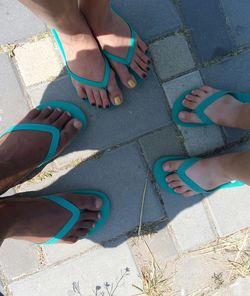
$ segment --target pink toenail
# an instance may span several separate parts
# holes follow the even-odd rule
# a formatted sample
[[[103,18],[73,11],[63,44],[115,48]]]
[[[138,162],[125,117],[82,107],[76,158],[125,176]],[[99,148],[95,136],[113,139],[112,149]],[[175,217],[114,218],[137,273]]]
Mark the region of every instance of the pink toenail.
[[[80,121],[76,120],[73,121],[73,125],[76,129],[80,129],[82,127],[82,123]]]

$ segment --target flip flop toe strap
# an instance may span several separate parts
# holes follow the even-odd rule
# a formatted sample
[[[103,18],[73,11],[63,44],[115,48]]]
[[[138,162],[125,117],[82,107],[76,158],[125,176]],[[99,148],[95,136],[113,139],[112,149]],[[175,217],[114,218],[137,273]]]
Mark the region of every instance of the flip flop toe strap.
[[[199,118],[202,122],[202,123],[209,124],[214,124],[214,122],[204,113],[207,107],[212,104],[223,96],[227,94],[230,94],[230,92],[226,91],[219,91],[210,96],[201,103],[198,106],[195,110],[194,112]]]
[[[187,176],[186,171],[198,161],[202,159],[200,158],[192,158],[183,162],[182,164],[177,171],[177,174],[184,183],[188,186],[194,191],[198,193],[206,193],[209,192],[205,190],[196,183],[190,178]]]
[[[55,127],[50,125],[42,124],[19,124],[10,127],[0,134],[0,138],[6,134],[16,131],[31,131],[46,132],[51,134],[51,141],[49,149],[47,155],[44,160],[38,167],[39,167],[45,164],[51,160],[56,154],[60,139],[60,131]],[[35,146],[34,149],[35,151]]]
[[[60,240],[67,235],[72,228],[77,222],[79,219],[81,211],[74,205],[70,202],[63,198],[59,196],[46,196],[48,197],[43,197],[43,198],[51,201],[57,204],[71,212],[72,214],[71,218],[70,218],[59,232],[52,238],[47,241],[42,243],[48,245],[57,243]]]
[[[103,50],[104,55],[111,60],[112,60],[119,63],[129,66],[134,56],[136,41],[136,36],[135,32],[131,27],[129,24],[127,24],[130,30],[131,34],[130,43],[128,51],[127,56],[123,58],[116,55],[114,55],[105,50]]]

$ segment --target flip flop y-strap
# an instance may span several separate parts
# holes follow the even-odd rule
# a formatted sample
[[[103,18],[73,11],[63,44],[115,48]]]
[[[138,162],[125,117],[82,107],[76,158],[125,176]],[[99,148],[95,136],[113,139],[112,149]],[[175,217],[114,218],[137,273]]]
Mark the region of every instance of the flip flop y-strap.
[[[109,59],[114,61],[128,66],[130,65],[132,60],[134,56],[135,49],[136,43],[136,34],[134,30],[133,30],[129,24],[127,24],[130,30],[131,34],[130,43],[127,55],[126,57],[120,57],[116,55],[114,55],[105,50],[102,50],[103,54]]]
[[[202,122],[203,123],[209,125],[214,124],[214,122],[204,113],[207,107],[212,104],[216,101],[220,99],[221,97],[231,93],[227,91],[218,91],[210,96],[198,105],[196,109],[193,111],[199,118]]]
[[[60,131],[55,127],[50,125],[44,124],[19,124],[10,127],[0,134],[0,138],[9,133],[16,131],[31,131],[46,132],[51,134],[51,141],[49,149],[47,155],[44,160],[38,167],[40,167],[49,162],[56,154],[60,139]]]
[[[195,157],[186,160],[182,163],[177,171],[177,174],[183,182],[187,185],[194,191],[198,193],[210,193],[215,191],[221,189],[236,187],[243,186],[244,184],[243,182],[235,180],[221,185],[217,187],[210,190],[206,190],[201,187],[190,178],[187,176],[186,171],[191,167],[197,162],[201,160],[203,158],[199,158]],[[206,176],[203,177],[206,178]]]
[[[67,235],[72,228],[77,222],[79,219],[81,211],[80,212],[79,208],[74,205],[70,202],[63,198],[59,196],[46,196],[48,197],[43,197],[43,198],[51,201],[57,204],[66,209],[72,213],[72,215],[70,218],[59,232],[52,238],[47,241],[42,243],[43,244],[48,245],[57,243],[60,240]]]
[[[104,74],[103,79],[101,82],[90,80],[86,78],[81,77],[71,71],[69,67],[67,62],[67,58],[62,44],[60,39],[55,29],[51,29],[51,32],[58,47],[64,62],[64,63],[69,75],[76,80],[81,83],[83,83],[89,86],[100,88],[106,88],[108,84],[110,76],[110,66],[106,58],[104,56]]]

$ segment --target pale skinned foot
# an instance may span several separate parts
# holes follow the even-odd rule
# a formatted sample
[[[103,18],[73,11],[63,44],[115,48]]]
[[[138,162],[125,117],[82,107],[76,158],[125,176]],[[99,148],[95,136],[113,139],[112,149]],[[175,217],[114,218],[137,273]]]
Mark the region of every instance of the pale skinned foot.
[[[109,4],[102,7],[100,4],[99,11],[97,6],[91,4],[91,1],[82,1],[81,8],[101,47],[103,49],[112,54],[123,58],[127,56],[131,38],[131,34],[130,29],[125,21],[112,10]],[[150,70],[149,65],[151,63],[150,59],[146,54],[147,46],[136,33],[136,43],[134,56],[131,62],[130,66],[139,77],[143,78],[147,78],[147,72]],[[128,88],[132,88],[136,87],[136,79],[129,71],[127,66],[117,62],[110,60],[112,66],[122,83]]]
[[[2,222],[0,223],[1,235],[0,239],[1,241],[6,238],[12,238],[26,240],[37,243],[45,242],[55,236],[64,226],[72,216],[71,212],[53,202],[42,198],[24,198],[26,197],[18,198],[18,196],[13,199],[5,200],[0,203],[0,218]],[[102,202],[98,197],[87,195],[78,195],[69,193],[65,194],[54,194],[66,199],[81,210],[80,218],[73,227],[60,242],[65,243],[74,243],[85,236],[89,230],[93,228],[98,220],[101,218],[99,210],[102,208]]]
[[[249,121],[249,116],[242,114],[242,112],[246,106],[250,107],[250,104],[244,104],[240,102],[231,95],[225,95],[207,107],[204,112],[211,120],[217,124],[224,126],[230,127],[247,128],[247,126],[250,126]],[[188,112],[184,111],[179,113],[179,119],[184,122],[191,123],[201,123],[201,121],[195,113],[195,109],[199,106],[200,103],[213,94],[219,90],[212,88],[208,86],[204,86],[200,88],[193,90],[191,94],[186,95],[185,99],[183,101],[183,105],[188,108],[194,111],[194,112]]]
[[[48,153],[51,142],[51,135],[48,133],[36,131],[15,131],[10,133],[9,133],[0,138],[0,192],[2,192],[13,186],[21,179],[31,172],[41,163],[42,163]],[[78,120],[73,118],[69,112],[65,112],[59,109],[52,109],[50,106],[42,110],[34,109],[29,112],[23,120],[18,123],[23,124],[23,123],[34,124],[45,124],[53,126],[60,130],[60,140],[57,152],[58,155],[71,141],[79,132],[82,127],[82,123]]]
[[[225,183],[232,181],[231,177],[227,175],[227,171],[225,168],[225,163],[230,163],[233,159],[233,155],[229,154],[228,155],[209,158],[207,159],[202,159],[197,162],[186,171],[187,176],[205,190],[211,190]],[[176,172],[179,167],[186,160],[177,160],[175,161],[168,161],[163,164],[163,170],[169,172],[174,172],[166,177],[166,181],[171,188],[177,193],[181,194],[185,197],[189,197],[199,194],[194,191],[186,184],[181,180]]]
[[[100,51],[99,46],[88,26],[84,17],[79,12],[79,18],[71,32],[66,34],[61,31],[58,31],[59,37],[63,45],[67,60],[68,65],[71,71],[77,75],[92,81],[100,82],[104,79],[105,65],[104,58]],[[111,103],[118,106],[118,105],[122,104],[123,98],[121,91],[117,84],[114,72],[111,69],[109,82],[106,88],[107,89],[89,86],[87,84],[81,83],[72,78],[72,82],[80,98],[89,100],[90,104],[99,108],[109,108]]]

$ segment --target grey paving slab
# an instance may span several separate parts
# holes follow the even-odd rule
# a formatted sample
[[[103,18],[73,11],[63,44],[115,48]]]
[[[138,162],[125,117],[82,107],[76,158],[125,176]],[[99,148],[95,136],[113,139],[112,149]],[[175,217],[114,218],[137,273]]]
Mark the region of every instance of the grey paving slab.
[[[250,131],[241,129],[232,128],[228,128],[224,127],[223,129],[226,139],[227,144],[230,144],[234,142],[239,141],[243,138],[246,137],[250,137]]]
[[[160,157],[164,155],[184,155],[185,153],[183,146],[180,140],[175,128],[173,126],[169,126],[161,130],[154,132],[150,134],[140,138],[139,141],[143,151],[143,153],[149,165],[152,167],[155,161]]]
[[[123,90],[125,101],[123,105],[119,108],[115,107],[105,110],[100,110],[88,105],[78,98],[69,78],[65,77],[49,85],[43,85],[35,87],[29,89],[29,93],[35,106],[41,101],[62,100],[72,102],[76,104],[84,109],[88,118],[88,127],[83,136],[76,141],[75,144],[70,147],[70,151],[87,150],[100,150],[135,138],[143,134],[158,128],[168,125],[170,121],[166,99],[163,91],[153,73],[151,73],[146,81],[141,81],[136,90]]]
[[[179,5],[183,15],[184,20],[184,24],[190,31],[193,47],[196,53],[198,60],[203,62],[207,60],[210,60],[218,56],[221,56],[226,54],[234,49],[234,44],[230,37],[227,26],[225,17],[221,9],[219,1],[213,0],[202,2],[198,0],[188,1],[180,0]]]
[[[224,9],[225,14],[227,18],[227,22],[228,22],[231,28],[233,35],[236,40],[238,45],[244,46],[250,44],[250,23],[249,16],[250,6],[250,2],[247,0],[242,0],[237,2],[233,0],[222,0],[221,2]]]
[[[39,296],[50,295],[57,296],[94,295],[117,295],[121,296],[134,295],[138,292],[133,286],[133,284],[141,286],[141,284],[136,267],[128,247],[126,243],[125,243],[115,248],[105,249],[100,249],[75,259],[70,260],[62,264],[44,270],[38,273],[19,281],[12,283],[9,287],[12,294],[16,296],[21,296],[25,295],[30,296]],[[123,278],[121,279],[122,274],[126,273],[126,269],[129,270]],[[117,289],[114,291],[116,285],[117,283]],[[113,290],[116,294],[111,294]],[[106,288],[108,288],[109,294],[106,289]]]
[[[150,45],[150,49],[156,70],[161,80],[166,80],[181,73],[191,69],[194,67],[194,62],[187,43],[183,35],[175,35],[174,36],[170,36],[160,40],[156,41]]]
[[[196,196],[189,199],[167,193],[161,190],[165,208],[170,221],[169,225],[170,225],[178,243],[181,251],[197,248],[202,245],[206,243],[215,239],[215,236],[209,221],[202,203],[202,196]]]
[[[137,1],[129,0],[125,1],[119,0],[113,0],[112,3],[114,7],[125,20],[133,27],[144,40],[150,40],[163,35],[170,32],[178,30],[181,25],[181,21],[179,16],[174,6],[170,0],[157,0],[153,1],[147,0],[141,0]]]
[[[45,25],[30,11],[24,6],[17,1],[13,0],[6,1],[2,0],[0,2],[0,25],[1,29],[0,36],[0,44],[4,44],[11,43],[21,40],[25,39],[29,37],[38,33],[44,32],[46,29]]]
[[[0,262],[1,270],[4,274],[5,278],[9,281],[22,276],[38,271],[40,259],[38,249],[36,245],[29,242],[11,239],[6,239],[1,246],[0,251]]]
[[[214,218],[218,232],[222,236],[230,234],[243,228],[250,227],[250,219],[249,215],[250,199],[249,200],[250,189],[248,186],[245,186],[221,191],[218,191],[214,193],[209,195],[208,199],[208,203],[210,207],[211,212]]]
[[[219,147],[223,147],[224,143],[222,135],[220,130],[217,126],[193,128],[189,128],[178,126],[183,136],[183,141],[187,151],[190,155],[194,155],[203,154],[214,150]],[[171,107],[172,108],[175,101],[182,93],[189,89],[193,89],[202,86],[203,84],[199,71],[197,71],[184,75],[163,84],[163,87],[168,100]]]
[[[26,101],[23,94],[15,72],[12,64],[8,56],[3,53],[0,57],[0,78],[1,76],[0,85],[0,100],[1,104],[0,109],[0,127],[1,131],[17,121],[22,119],[23,116],[27,114],[28,109]]]
[[[141,201],[146,177],[146,168],[138,147],[136,144],[130,144],[109,152],[105,152],[101,158],[87,161],[81,165],[69,171],[61,171],[52,178],[49,178],[47,182],[42,182],[21,188],[24,191],[37,191],[36,195],[48,193],[62,192],[82,188],[93,188],[105,192],[110,198],[112,206],[111,216],[109,220],[102,230],[90,239],[93,242],[98,243],[109,240],[132,230],[139,225],[139,221],[141,205]],[[160,220],[163,216],[162,209],[157,196],[154,192],[150,183],[148,183],[147,193],[145,197],[144,222]],[[86,240],[86,245],[82,242],[82,252],[93,245]],[[60,253],[60,247],[56,245],[54,252]],[[65,248],[62,248],[62,257],[65,257]],[[40,189],[44,189],[41,193]]]

